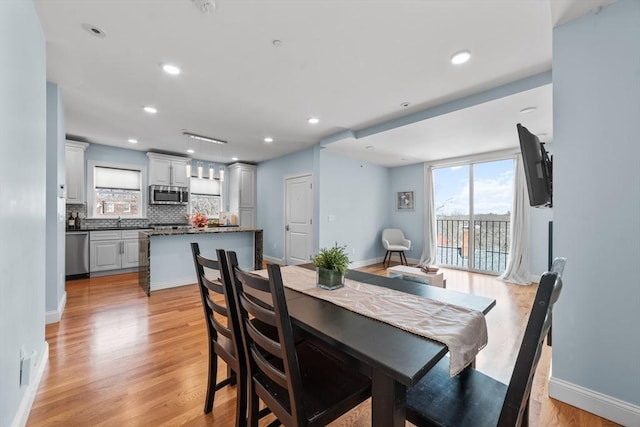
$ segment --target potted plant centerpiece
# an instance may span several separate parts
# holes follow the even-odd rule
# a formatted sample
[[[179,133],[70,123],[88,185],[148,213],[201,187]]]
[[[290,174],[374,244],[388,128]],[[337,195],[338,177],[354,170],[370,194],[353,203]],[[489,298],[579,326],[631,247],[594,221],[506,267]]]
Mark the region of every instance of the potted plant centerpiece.
[[[317,285],[322,288],[332,290],[344,286],[344,280],[350,261],[346,252],[346,246],[338,246],[337,243],[334,247],[328,248],[322,248],[318,254],[314,256],[312,260],[316,268]]]

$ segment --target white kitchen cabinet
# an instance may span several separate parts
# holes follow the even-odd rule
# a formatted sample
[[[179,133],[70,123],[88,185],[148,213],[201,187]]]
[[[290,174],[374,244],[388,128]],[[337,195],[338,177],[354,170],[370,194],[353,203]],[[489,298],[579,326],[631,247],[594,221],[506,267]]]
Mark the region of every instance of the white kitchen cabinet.
[[[122,245],[121,264],[121,268],[129,268],[138,267],[139,263],[139,230],[122,230]]]
[[[90,273],[112,270],[116,270],[134,268],[139,265],[139,243],[138,234],[140,230],[103,230],[90,232]]]
[[[229,210],[237,214],[240,227],[255,227],[256,221],[256,166],[242,163],[234,163],[228,167],[229,174]]]
[[[70,141],[66,141],[65,144],[65,198],[67,204],[81,204],[85,203],[85,151],[89,144],[80,142]]]
[[[94,241],[90,242],[90,273],[102,271],[120,269],[121,261],[120,263],[121,255],[120,253],[121,249],[121,240],[109,240],[105,241]]]
[[[256,211],[254,208],[240,208],[238,211],[238,224],[243,227],[248,227],[250,228],[255,227],[256,221],[255,215]]]
[[[165,155],[154,153],[147,153],[149,160],[149,185],[157,185],[174,186],[187,187],[189,183],[186,173],[187,165],[191,159],[174,156]]]

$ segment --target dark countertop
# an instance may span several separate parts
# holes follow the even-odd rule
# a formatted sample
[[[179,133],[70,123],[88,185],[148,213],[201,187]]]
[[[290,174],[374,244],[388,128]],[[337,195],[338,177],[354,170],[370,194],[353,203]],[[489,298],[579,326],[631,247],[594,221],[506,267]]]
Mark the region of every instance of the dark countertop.
[[[82,227],[79,229],[71,229],[67,228],[65,232],[76,232],[99,231],[122,230],[149,230],[149,227],[141,227],[138,226],[134,227]]]
[[[262,229],[253,228],[233,227],[210,227],[206,228],[197,228],[182,230],[178,230],[174,229],[170,230],[153,230],[143,231],[143,233],[149,236],[175,235],[196,234],[226,233],[241,232],[262,232]]]

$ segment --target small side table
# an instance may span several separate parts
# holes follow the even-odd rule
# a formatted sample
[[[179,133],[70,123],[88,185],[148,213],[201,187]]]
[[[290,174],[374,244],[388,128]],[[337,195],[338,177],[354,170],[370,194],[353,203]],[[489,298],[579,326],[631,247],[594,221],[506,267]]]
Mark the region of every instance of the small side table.
[[[446,288],[446,280],[444,277],[442,272],[430,273],[426,273],[419,268],[402,265],[396,265],[398,266],[391,267],[387,269],[387,277],[396,277],[405,280],[413,281],[443,288]]]

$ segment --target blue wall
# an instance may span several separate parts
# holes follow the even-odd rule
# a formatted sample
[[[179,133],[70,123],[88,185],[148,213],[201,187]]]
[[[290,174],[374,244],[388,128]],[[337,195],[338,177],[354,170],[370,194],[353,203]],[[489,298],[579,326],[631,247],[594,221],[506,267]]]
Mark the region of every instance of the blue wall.
[[[402,229],[406,238],[412,241],[411,250],[406,253],[407,258],[418,261],[422,253],[423,245],[424,221],[424,163],[390,169],[390,182],[389,201],[388,203],[390,215],[389,227]],[[396,193],[401,191],[414,191],[415,199],[415,210],[411,211],[398,211],[396,208]]]
[[[389,169],[332,153],[327,149],[320,150],[319,169],[320,184],[319,189],[319,216],[317,220],[319,227],[319,247],[333,246],[336,242],[340,245],[347,245],[350,258],[354,263],[372,261],[383,258],[384,251],[381,245],[381,230],[388,227],[390,198]]]
[[[85,170],[87,170],[87,163],[89,160],[93,160],[116,163],[128,164],[148,167],[148,158],[145,152],[109,146],[91,143],[87,148],[85,155]]]
[[[24,425],[46,363],[48,348],[45,341],[45,275],[46,187],[47,152],[46,131],[46,43],[33,2],[21,0],[0,1],[0,65],[0,139],[0,249],[0,426]],[[35,351],[33,370],[36,373],[30,386],[20,385],[20,360],[21,351],[28,355]]]
[[[629,415],[613,420],[625,425],[640,425],[640,329],[638,319],[640,304],[640,145],[638,139],[640,128],[640,3],[636,0],[621,0],[601,10],[556,28],[553,35],[554,123],[554,254],[568,257],[565,273],[565,288],[554,314],[553,373],[549,386],[551,396],[602,415],[603,409]],[[636,406],[623,408],[623,402]]]
[[[289,176],[313,172],[313,148],[311,148],[261,163],[257,166],[257,227],[263,229],[264,244],[263,248],[264,254],[269,259],[280,262],[284,262],[284,179]]]

